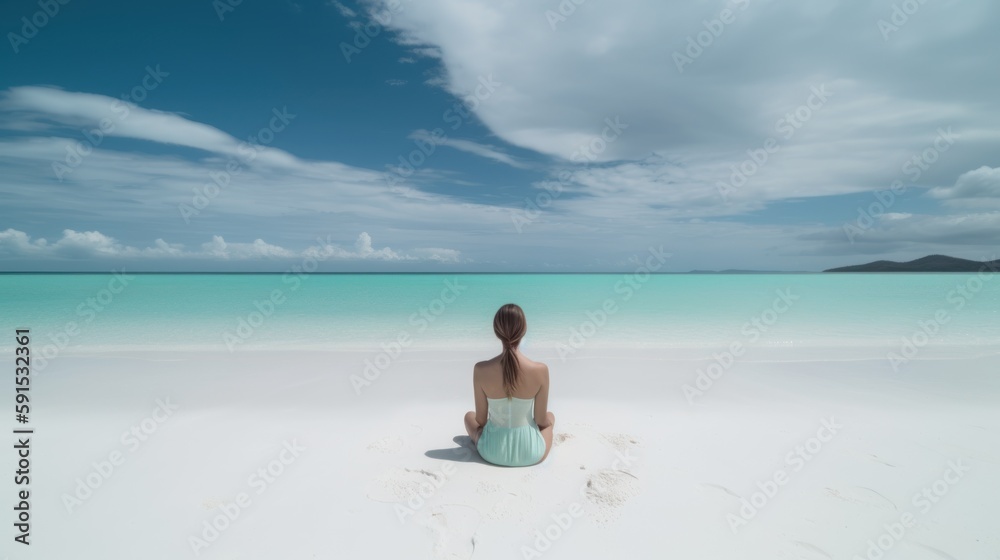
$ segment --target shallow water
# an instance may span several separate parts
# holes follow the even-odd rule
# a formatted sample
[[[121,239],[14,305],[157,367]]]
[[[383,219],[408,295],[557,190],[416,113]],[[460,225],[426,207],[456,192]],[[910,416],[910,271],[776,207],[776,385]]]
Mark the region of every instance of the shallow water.
[[[244,349],[281,348],[367,350],[400,343],[408,348],[492,348],[495,344],[491,327],[492,315],[501,304],[514,301],[524,308],[530,325],[525,348],[569,346],[677,348],[726,347],[736,342],[749,346],[784,347],[900,345],[904,338],[926,346],[945,345],[997,346],[1000,342],[1000,282],[991,274],[777,274],[716,275],[680,274],[646,275],[640,274],[478,274],[456,275],[416,274],[0,274],[0,326],[12,336],[0,338],[0,348],[12,349],[14,328],[31,328],[34,342],[67,350],[154,349]]]

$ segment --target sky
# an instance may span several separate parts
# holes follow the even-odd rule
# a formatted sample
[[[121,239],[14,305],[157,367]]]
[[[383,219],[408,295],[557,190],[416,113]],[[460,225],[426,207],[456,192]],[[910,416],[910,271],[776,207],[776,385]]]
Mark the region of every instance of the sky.
[[[630,272],[655,252],[669,255],[659,272],[731,269],[809,271],[882,259],[906,260],[937,253],[977,260],[996,258],[1000,229],[1000,37],[991,26],[1000,19],[1000,4],[991,0],[922,0],[857,2],[517,0],[210,0],[158,2],[8,0],[0,12],[0,271],[284,271],[296,266],[322,271],[505,272]]]

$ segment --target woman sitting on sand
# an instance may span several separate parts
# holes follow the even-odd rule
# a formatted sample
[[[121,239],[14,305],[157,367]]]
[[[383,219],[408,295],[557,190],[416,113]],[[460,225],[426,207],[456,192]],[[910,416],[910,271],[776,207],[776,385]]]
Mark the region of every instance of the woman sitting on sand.
[[[503,466],[527,466],[539,463],[546,458],[552,446],[554,415],[547,410],[549,375],[547,365],[527,359],[517,348],[526,332],[526,321],[523,310],[517,304],[505,304],[496,313],[493,323],[494,332],[503,345],[502,353],[487,361],[477,363],[474,368],[475,411],[467,412],[464,419],[467,432],[482,458],[488,462]]]

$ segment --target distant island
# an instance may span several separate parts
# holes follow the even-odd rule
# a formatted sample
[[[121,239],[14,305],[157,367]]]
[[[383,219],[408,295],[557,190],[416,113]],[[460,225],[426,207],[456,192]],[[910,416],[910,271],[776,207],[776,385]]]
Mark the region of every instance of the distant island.
[[[824,272],[976,272],[982,270],[997,271],[1000,267],[1000,260],[986,261],[977,261],[958,258],[942,255],[932,255],[907,262],[899,262],[883,260],[857,265],[834,268],[825,270]]]

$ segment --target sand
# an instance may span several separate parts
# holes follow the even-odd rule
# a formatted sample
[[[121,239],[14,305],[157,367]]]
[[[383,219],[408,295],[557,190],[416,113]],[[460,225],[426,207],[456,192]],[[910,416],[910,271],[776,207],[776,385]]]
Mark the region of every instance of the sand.
[[[855,357],[838,350],[813,359],[775,349],[762,350],[729,367],[697,395],[685,390],[712,361],[710,354],[604,349],[584,352],[565,362],[541,352],[532,357],[550,362],[553,384],[550,407],[557,417],[555,447],[544,464],[525,468],[503,468],[482,463],[463,434],[462,415],[472,407],[470,364],[484,356],[467,352],[415,351],[400,357],[358,393],[348,377],[363,370],[366,353],[256,351],[231,354],[158,352],[62,355],[35,377],[31,547],[4,548],[15,558],[399,558],[416,559],[585,558],[810,559],[901,558],[920,560],[1000,558],[996,506],[1000,501],[1000,382],[995,354],[965,359],[916,359],[895,373],[883,358]]]

